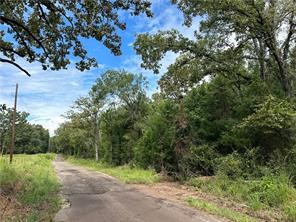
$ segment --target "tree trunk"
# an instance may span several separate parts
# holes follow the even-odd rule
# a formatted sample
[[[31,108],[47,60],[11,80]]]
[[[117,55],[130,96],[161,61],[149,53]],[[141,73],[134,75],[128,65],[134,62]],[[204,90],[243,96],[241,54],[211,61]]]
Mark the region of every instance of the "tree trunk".
[[[258,58],[259,67],[260,77],[261,80],[264,81],[266,80],[266,66],[265,62],[266,52],[266,48],[262,39],[260,38],[253,38],[253,42],[254,48]]]
[[[96,112],[95,117],[94,134],[94,138],[95,154],[95,160],[97,161],[99,160],[99,156],[100,144],[99,145],[100,139],[100,135],[99,130],[100,132],[99,126],[100,124],[98,119],[98,115]]]
[[[284,88],[285,96],[289,99],[291,99],[293,97],[293,93],[292,84],[289,78],[287,76],[286,78],[282,80],[283,90]]]
[[[261,39],[259,41],[259,60],[260,72],[260,76],[261,80],[265,81],[266,79],[266,71],[265,62],[266,50],[264,45]]]
[[[112,107],[112,108],[110,112],[109,118],[109,122],[110,126],[109,124],[110,130],[109,136],[110,144],[110,156],[109,158],[110,164],[113,164],[113,127],[112,129],[113,125],[113,113],[112,115],[113,110],[112,109],[114,109],[114,103]]]
[[[278,72],[277,76],[279,80],[286,97],[290,100],[293,96],[293,90],[292,83],[288,70],[286,61],[282,58],[280,51],[278,48],[276,48],[274,41],[269,42],[269,41],[266,40],[266,44],[270,50],[275,60],[276,64],[278,68]]]
[[[288,99],[291,99],[293,97],[293,93],[292,84],[288,70],[286,62],[284,61],[278,56],[276,59],[278,66],[279,70],[279,74],[280,82],[284,91],[285,95]]]
[[[0,142],[1,156],[5,155],[4,154],[4,150],[3,141],[3,136],[2,134],[0,138]]]
[[[5,155],[4,154],[4,148],[2,143],[0,146],[1,152],[1,156]]]

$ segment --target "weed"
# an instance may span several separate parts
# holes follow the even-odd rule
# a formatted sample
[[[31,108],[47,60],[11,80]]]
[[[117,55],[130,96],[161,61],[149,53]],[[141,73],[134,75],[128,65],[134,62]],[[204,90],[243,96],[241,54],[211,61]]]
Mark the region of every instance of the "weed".
[[[284,207],[284,211],[286,218],[287,221],[294,222],[296,221],[296,202],[295,202],[292,204],[288,205]]]
[[[93,160],[81,159],[76,158],[72,157],[70,157],[66,159],[72,163],[87,167],[110,175],[113,176],[126,183],[147,184],[152,184],[157,182],[161,179],[160,178],[153,170],[145,170],[140,168],[127,166],[113,167],[101,162],[97,162]]]
[[[190,197],[185,200],[189,205],[198,209],[204,210],[210,213],[229,219],[236,222],[255,222],[256,220],[248,216],[229,209],[227,208],[223,208],[212,203],[202,200],[197,199]]]
[[[15,155],[14,160],[12,164],[8,164],[6,158],[0,158],[0,187],[3,193],[9,196],[14,196],[26,208],[30,209],[30,211],[24,214],[24,212],[17,212],[14,219],[21,218],[20,221],[50,221],[55,212],[60,208],[60,201],[57,194],[59,189],[59,184],[54,172],[51,162],[55,155],[53,154],[40,154],[38,155]]]
[[[282,214],[283,218],[287,218],[287,220],[295,221],[296,215],[295,200],[296,202],[296,191],[290,183],[288,177],[284,175],[268,175],[270,176],[265,176],[257,180],[229,179],[228,177],[222,176],[213,177],[205,181],[197,178],[187,181],[187,185],[188,184],[196,188],[205,192],[220,196],[229,198],[235,201],[242,202],[246,204],[255,211],[264,209],[271,211],[275,209],[279,210]]]

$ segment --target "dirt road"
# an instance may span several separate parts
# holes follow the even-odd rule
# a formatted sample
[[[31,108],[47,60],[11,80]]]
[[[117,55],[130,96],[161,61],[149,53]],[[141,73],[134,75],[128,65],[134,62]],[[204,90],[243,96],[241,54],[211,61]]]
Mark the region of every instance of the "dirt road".
[[[57,174],[60,179],[63,186],[62,191],[63,197],[69,201],[69,205],[57,213],[55,221],[76,222],[194,222],[221,222],[221,220],[207,214],[158,198],[152,197],[146,194],[137,191],[104,174],[99,173],[77,166],[68,163],[59,158],[54,163]]]

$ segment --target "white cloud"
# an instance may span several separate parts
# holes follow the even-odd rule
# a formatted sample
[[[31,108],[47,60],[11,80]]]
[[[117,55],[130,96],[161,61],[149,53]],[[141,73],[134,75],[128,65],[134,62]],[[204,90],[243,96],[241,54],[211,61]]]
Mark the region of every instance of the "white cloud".
[[[39,64],[29,64],[22,61],[21,66],[28,70],[32,77],[28,77],[17,69],[11,66],[1,64],[0,93],[0,104],[5,103],[12,108],[15,87],[15,83],[19,83],[18,110],[25,111],[30,113],[29,122],[41,125],[50,130],[51,136],[58,125],[65,120],[60,116],[68,110],[77,97],[87,94],[91,84],[94,82],[98,75],[94,70],[87,72],[80,72],[73,68],[69,68],[68,70],[54,71],[43,71]]]
[[[137,21],[133,28],[136,33],[147,33],[153,34],[159,31],[164,31],[174,29],[179,30],[182,35],[191,39],[195,39],[194,31],[199,30],[200,18],[194,18],[191,27],[183,26],[184,18],[182,12],[174,5],[170,4],[169,0],[156,1],[152,1],[152,2],[152,9],[154,13],[154,17],[149,18],[144,15],[142,15],[140,19],[137,19]]]
[[[10,65],[0,63],[1,74],[0,75],[0,104],[5,103],[11,107],[13,103],[14,89],[15,83],[19,82],[19,91],[18,110],[26,111],[31,114],[29,120],[31,123],[41,124],[50,130],[51,136],[58,125],[65,120],[61,115],[68,111],[70,107],[78,97],[86,94],[91,86],[99,75],[99,71],[108,68],[104,65],[100,65],[99,69],[95,69],[85,72],[79,72],[74,67],[67,70],[55,71],[43,71],[39,64],[31,64],[21,61],[21,66],[27,69],[33,75],[30,78],[15,68]],[[199,24],[199,20],[194,20],[192,27],[183,27],[183,15],[175,6],[171,5],[169,0],[153,0],[153,10],[155,13],[155,17],[149,18],[142,16],[136,18],[132,18],[126,14],[121,14],[122,18],[131,20],[132,21],[125,35],[132,36],[135,34],[144,32],[155,33],[159,30],[164,30],[177,29],[185,36],[189,38],[194,38],[194,31],[198,29]],[[125,69],[132,72],[138,73],[142,73],[150,82],[149,90],[148,94],[150,95],[157,90],[157,81],[171,63],[173,63],[178,55],[170,52],[165,57],[161,62],[163,64],[159,75],[154,75],[151,71],[142,69],[140,66],[141,60],[139,56],[135,55],[129,56],[123,63],[118,65],[117,68]]]
[[[152,9],[154,13],[154,18],[148,18],[144,15],[139,18],[133,28],[133,33],[147,33],[154,34],[160,31],[165,31],[169,30],[174,29],[178,30],[182,35],[190,39],[195,39],[195,33],[199,28],[200,19],[194,19],[191,27],[187,27],[183,25],[184,21],[183,15],[179,9],[174,5],[170,4],[168,0],[152,0]],[[150,70],[146,70],[141,67],[141,60],[140,56],[136,55],[132,55],[126,59],[123,63],[122,68],[135,73],[141,73],[147,78],[151,85],[148,92],[149,95],[153,94],[153,92],[157,91],[157,85],[156,83],[160,78],[167,70],[170,64],[174,63],[179,54],[168,52],[165,56],[160,62],[161,65],[160,74],[156,75]],[[132,42],[127,46],[132,46],[133,44]]]

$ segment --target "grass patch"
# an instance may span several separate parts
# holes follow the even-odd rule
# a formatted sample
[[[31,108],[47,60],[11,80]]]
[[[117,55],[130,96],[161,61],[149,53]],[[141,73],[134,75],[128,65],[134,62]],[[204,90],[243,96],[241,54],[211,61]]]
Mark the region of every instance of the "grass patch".
[[[248,216],[229,209],[227,208],[223,208],[212,203],[202,200],[197,199],[190,197],[185,200],[190,206],[191,206],[198,209],[203,210],[212,214],[220,216],[231,220],[237,222],[254,222],[258,220],[256,220]]]
[[[10,216],[4,220],[15,221],[52,221],[53,215],[57,212],[60,207],[60,200],[58,196],[58,192],[60,187],[51,162],[55,156],[54,154],[40,154],[36,155],[15,155],[12,165],[8,163],[8,158],[0,157],[0,185],[1,191],[6,196],[14,198],[22,205],[22,208],[27,210],[30,212],[21,212],[21,210],[14,209],[14,217]]]
[[[151,170],[145,170],[140,168],[127,166],[112,167],[106,164],[101,162],[97,162],[93,160],[76,158],[74,157],[68,157],[67,159],[70,163],[77,164],[81,166],[84,166],[94,170],[102,172],[115,177],[119,179],[120,181],[131,184],[152,184],[157,182],[161,179],[160,178],[156,173],[155,171]]]
[[[295,206],[296,200],[296,191],[291,184],[288,177],[281,175],[280,176],[270,175],[257,180],[244,180],[240,179],[232,180],[224,176],[219,176],[204,180],[197,178],[191,179],[186,183],[204,192],[210,193],[218,196],[225,197],[231,199],[235,201],[244,203],[248,206],[255,211],[263,210],[271,212],[275,210],[280,213],[283,220],[290,221],[296,221],[296,210]]]

